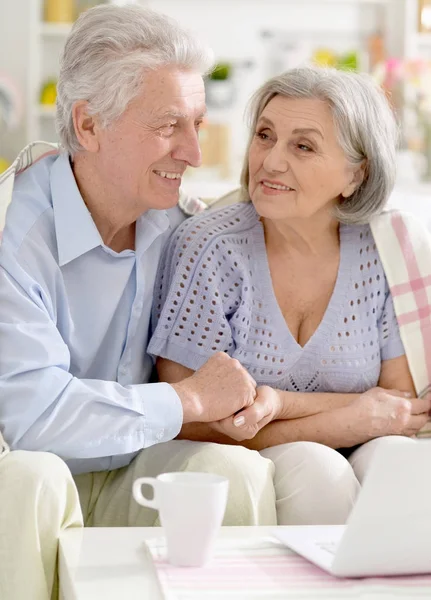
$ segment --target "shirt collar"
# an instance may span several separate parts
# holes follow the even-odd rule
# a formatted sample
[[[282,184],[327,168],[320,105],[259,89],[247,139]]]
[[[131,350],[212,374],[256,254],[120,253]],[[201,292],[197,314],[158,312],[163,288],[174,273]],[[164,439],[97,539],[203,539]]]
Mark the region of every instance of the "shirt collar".
[[[136,223],[136,252],[138,256],[142,255],[160,235],[167,231],[170,227],[170,220],[166,210],[157,210],[153,209],[148,211],[139,217]]]
[[[68,154],[62,153],[52,165],[50,180],[59,262],[61,267],[89,251],[103,244],[100,234],[85,204],[77,186],[70,163]]]

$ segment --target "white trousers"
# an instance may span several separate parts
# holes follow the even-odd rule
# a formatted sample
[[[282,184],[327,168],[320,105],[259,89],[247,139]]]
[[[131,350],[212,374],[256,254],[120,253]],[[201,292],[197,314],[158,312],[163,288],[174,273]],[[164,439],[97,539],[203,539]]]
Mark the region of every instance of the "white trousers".
[[[73,479],[65,464],[51,453],[12,452],[0,461],[0,600],[48,600],[59,596],[55,585],[58,536],[69,527],[82,526],[82,512],[87,526],[130,526],[158,524],[157,513],[136,504],[131,497],[132,481],[139,476],[152,476],[172,470],[214,472],[227,476],[231,484],[224,525],[320,524],[344,524],[359,491],[361,481],[379,444],[416,443],[408,438],[391,437],[378,439],[365,444],[353,453],[348,461],[337,452],[319,444],[304,442],[281,445],[258,453],[239,447],[177,440],[145,449],[128,467],[110,472],[83,474]]]
[[[276,496],[277,518],[278,524],[288,525],[327,524],[344,524],[360,490],[360,486],[377,447],[388,444],[405,444],[418,442],[410,438],[398,436],[387,436],[367,442],[354,451],[347,460],[338,452],[326,446],[312,442],[298,442],[277,446],[264,450],[260,454],[272,460],[275,466],[274,485]]]

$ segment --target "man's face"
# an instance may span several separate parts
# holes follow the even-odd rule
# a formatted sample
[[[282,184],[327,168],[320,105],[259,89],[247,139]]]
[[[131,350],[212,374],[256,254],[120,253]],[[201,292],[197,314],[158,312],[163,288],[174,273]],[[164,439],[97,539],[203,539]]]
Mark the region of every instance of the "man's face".
[[[149,209],[167,209],[175,206],[178,201],[182,175],[188,166],[198,167],[202,163],[198,137],[198,131],[205,112],[205,97],[203,80],[199,73],[165,67],[146,73],[141,92],[129,105],[121,117],[105,129],[99,132],[99,150],[97,160],[100,172],[114,201],[124,206],[125,211],[135,214],[136,218]]]

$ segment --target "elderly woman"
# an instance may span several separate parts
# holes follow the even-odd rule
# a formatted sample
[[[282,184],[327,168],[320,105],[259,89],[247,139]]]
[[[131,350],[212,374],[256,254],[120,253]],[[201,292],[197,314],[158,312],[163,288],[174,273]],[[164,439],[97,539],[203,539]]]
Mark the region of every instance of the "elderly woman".
[[[157,365],[161,380],[176,382],[197,369],[218,350],[237,358],[259,384],[255,405],[226,420],[209,425],[189,424],[182,428],[181,438],[243,444],[274,461],[278,522],[282,524],[343,523],[347,517],[376,444],[408,440],[426,423],[429,401],[413,398],[414,388],[394,312],[393,302],[368,222],[382,210],[394,185],[397,130],[391,109],[379,88],[365,75],[301,67],[269,80],[255,94],[251,109],[251,132],[241,180],[244,197],[250,201],[198,216],[185,223],[170,240],[156,280],[154,316],[155,331],[148,350],[159,357]]]

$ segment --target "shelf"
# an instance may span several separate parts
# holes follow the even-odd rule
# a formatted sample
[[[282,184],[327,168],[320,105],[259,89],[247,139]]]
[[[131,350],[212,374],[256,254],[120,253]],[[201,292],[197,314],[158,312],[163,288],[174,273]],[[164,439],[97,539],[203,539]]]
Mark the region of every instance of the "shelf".
[[[46,118],[55,118],[56,110],[56,109],[55,105],[51,106],[52,105],[38,105],[34,107],[34,111],[36,116]]]
[[[51,23],[41,22],[39,26],[39,32],[41,36],[53,38],[54,37],[66,37],[70,33],[73,23]]]

